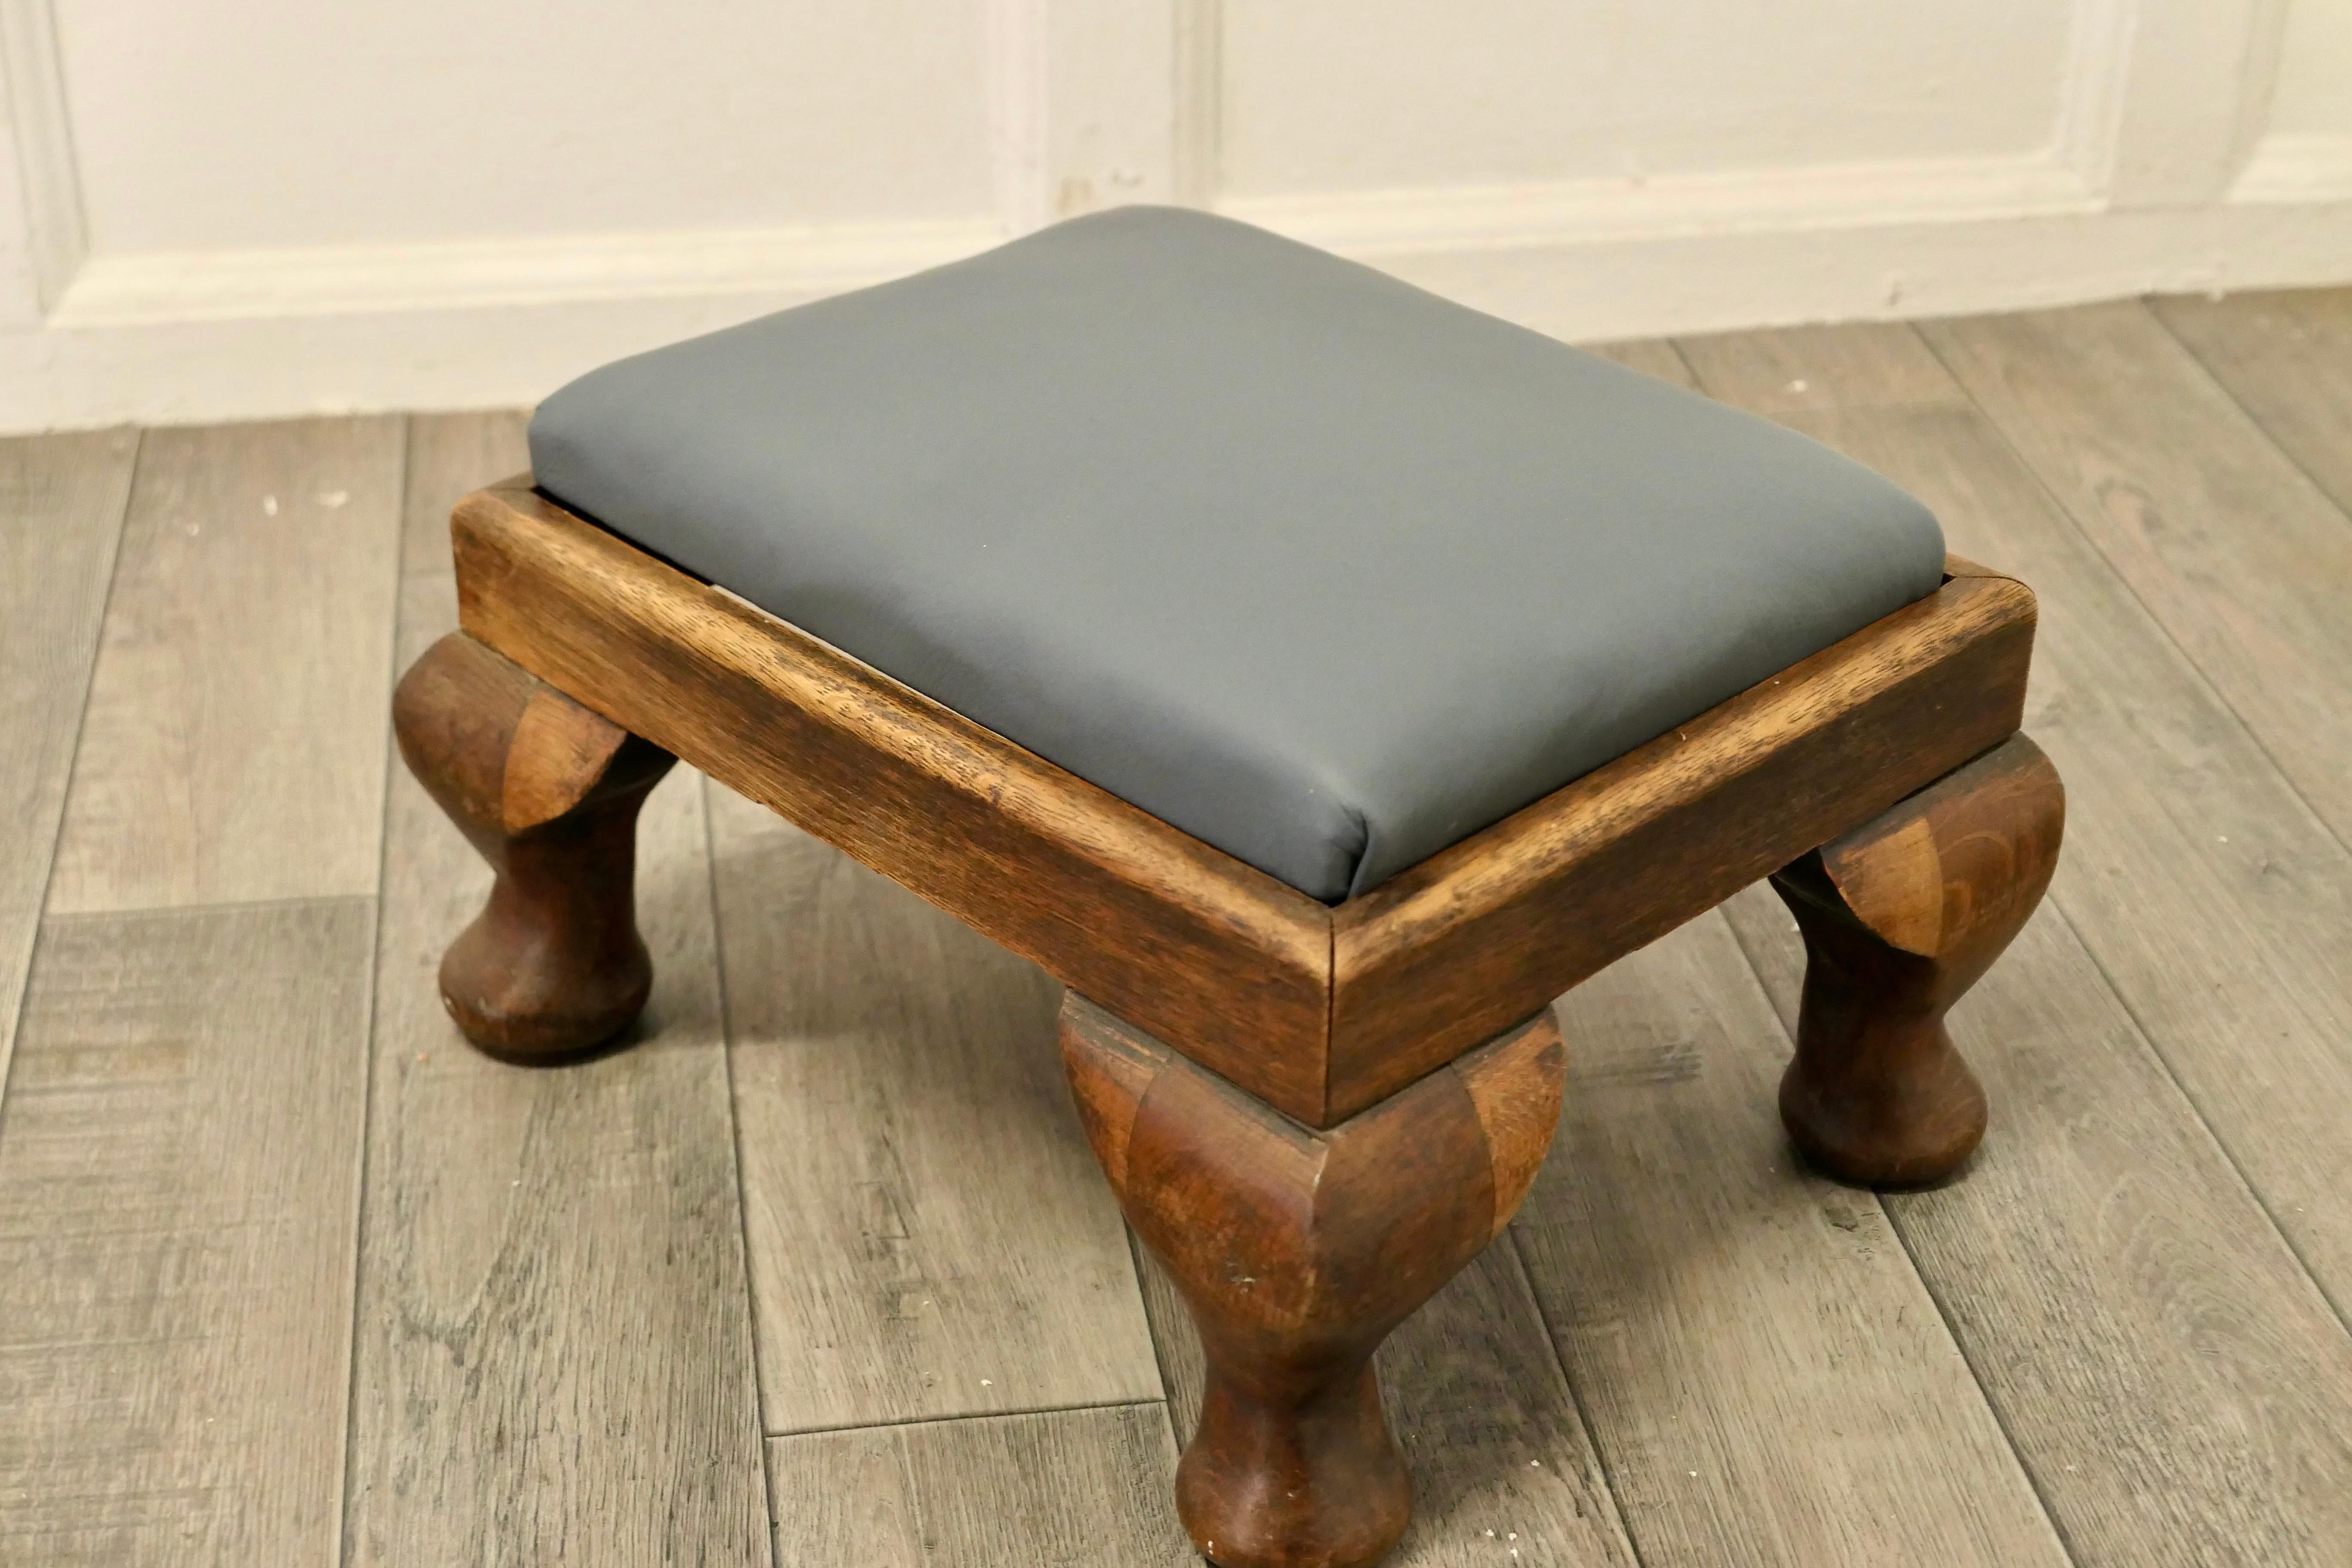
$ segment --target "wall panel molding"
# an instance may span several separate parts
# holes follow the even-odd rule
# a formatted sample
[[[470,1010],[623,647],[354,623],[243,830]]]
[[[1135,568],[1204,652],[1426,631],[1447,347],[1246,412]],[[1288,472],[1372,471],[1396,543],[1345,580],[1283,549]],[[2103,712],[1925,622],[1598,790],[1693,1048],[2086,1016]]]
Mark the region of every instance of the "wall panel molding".
[[[1202,178],[1196,150],[1187,145],[1202,134],[1182,95],[1202,89],[1185,52],[1202,47],[1194,24],[1208,11],[1208,0],[987,0],[989,97],[1001,219],[1007,233],[1024,233],[1053,221],[1126,203],[1180,201],[1183,186]]]
[[[2124,39],[2116,68],[2124,73],[2123,99],[2108,193],[2116,206],[2127,208],[2183,207],[2221,200],[2238,177],[2249,142],[2248,104],[2266,101],[2284,14],[2282,0],[2135,0],[2133,24]],[[2108,0],[2077,0],[2077,4],[2105,4]]]
[[[2313,133],[2273,133],[2257,142],[2243,172],[2230,193],[2231,202],[2255,204],[2352,203],[2352,135]]]
[[[2261,132],[2277,66],[2282,0],[2074,0],[2047,141],[2031,153],[1490,185],[1456,184],[1220,199],[1227,38],[1222,0],[983,0],[986,138],[993,171],[993,210],[919,221],[527,237],[495,240],[89,255],[49,0],[0,0],[9,148],[0,148],[0,430],[269,416],[325,410],[500,406],[528,402],[593,363],[764,311],[949,261],[1063,216],[1136,199],[1210,206],[1369,261],[1468,303],[1570,339],[2013,308],[2157,291],[2352,281],[2352,135]]]
[[[89,256],[89,242],[51,0],[0,0],[0,81],[5,81],[9,136],[13,143],[24,252],[39,309],[47,309],[59,300]]]
[[[1491,186],[1453,186],[1237,199],[1223,203],[1218,210],[1315,244],[1357,255],[1660,239],[1711,233],[1782,232],[2006,218],[2095,211],[2102,201],[2074,169],[2052,156],[1664,175],[1637,183],[1613,179]]]
[[[729,230],[701,230],[353,247],[101,255],[86,262],[50,315],[50,327],[67,331],[164,323],[551,305],[591,300],[744,297],[810,298],[868,284],[972,254],[1003,237],[997,222],[985,218]]]

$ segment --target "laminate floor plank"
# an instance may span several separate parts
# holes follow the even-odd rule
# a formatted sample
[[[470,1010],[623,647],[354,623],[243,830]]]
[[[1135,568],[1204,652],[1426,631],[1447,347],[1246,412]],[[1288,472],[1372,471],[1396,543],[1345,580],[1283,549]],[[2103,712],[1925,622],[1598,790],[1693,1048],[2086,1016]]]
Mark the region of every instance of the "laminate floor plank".
[[[330,900],[54,920],[44,924],[0,1136],[0,1563],[54,1568],[231,1568],[334,1561],[343,1460],[373,913],[366,900]]]
[[[1933,1301],[1871,1194],[1841,1188],[1798,1167],[1778,1123],[1773,1094],[1787,1047],[1769,1003],[1720,914],[1709,913],[1589,980],[1556,1005],[1570,1062],[1565,1120],[1552,1156],[1513,1228],[1542,1309],[1591,1429],[1626,1529],[1643,1563],[1699,1565],[2064,1564],[2069,1559]]]
[[[504,410],[471,413],[416,415],[408,418],[401,515],[401,561],[404,576],[453,574],[449,515],[465,494],[529,469],[527,411]]]
[[[1055,1040],[1060,988],[1040,971],[732,792],[710,786],[720,934],[740,1120],[765,1417],[774,1433],[1160,1399],[1160,1385],[1118,1209],[1075,1117]]]
[[[5,1087],[23,992],[49,874],[138,446],[136,431],[116,431],[0,439],[0,1087]]]
[[[1586,351],[1671,384],[1689,388],[1696,385],[1694,375],[1671,340],[1651,339],[1578,345]]]
[[[1172,1494],[1175,1452],[1158,1401],[1134,1405],[911,1424],[782,1436],[771,1440],[772,1481],[776,1497],[775,1556],[782,1565],[858,1564],[895,1568],[1194,1568],[1199,1563],[1175,1519]]]
[[[2352,521],[2276,446],[2142,302],[2126,301],[2053,311],[1924,323],[1921,329],[1980,407],[2158,622],[2221,694],[2342,842],[2352,845]]]
[[[2158,317],[2276,442],[2347,512],[2352,514],[2352,287],[2239,294],[2217,300],[2202,296],[2159,298],[2149,302]]]
[[[1375,1362],[1389,1417],[1412,1476],[1414,1518],[1385,1568],[1472,1568],[1502,1559],[1517,1568],[1633,1568],[1634,1559],[1594,1449],[1545,1329],[1514,1242],[1507,1237],[1492,1245],[1389,1338]],[[1171,1278],[1138,1245],[1145,1300],[1169,1394],[1169,1417],[1180,1447],[1197,1425],[1206,1373],[1198,1339]]]
[[[1839,407],[1922,405],[1966,406],[1969,398],[1910,325],[1901,322],[1860,322],[1830,326],[1806,326],[1685,337],[1675,342],[1700,386],[1717,398],[1767,416]]]
[[[2077,1562],[2084,1568],[2194,1568],[2217,1563],[2326,1565],[2352,1555],[2352,1342],[2061,916],[2045,909],[1954,1015],[1953,1032],[1992,1100],[1994,1129],[1962,1178],[1937,1190],[1885,1197],[1895,1228],[1940,1303]],[[1802,945],[1777,899],[1759,884],[1726,909],[1791,1033],[1803,966]]]
[[[384,417],[155,430],[143,438],[47,900],[52,914],[374,893],[378,872],[401,492],[402,420]]]
[[[1955,1015],[1955,1032],[1992,1091],[1994,1127],[1971,1172],[1943,1191],[1887,1200],[1899,1229],[1954,1322],[2015,1443],[2082,1563],[2327,1563],[2352,1553],[2344,1476],[2352,1475],[2352,1344],[2271,1220],[2273,1215],[2325,1282],[2352,1265],[2352,1234],[2326,1194],[2352,1175],[2352,1134],[2341,1124],[2352,1079],[2341,1047],[2352,1018],[2339,977],[2352,960],[2352,862],[2295,797],[2257,745],[1980,416],[1966,409],[1864,409],[1783,416],[1909,488],[1937,510],[1956,551],[2021,574],[2040,594],[2042,615],[2027,728],[2055,761],[2070,792],[2067,845],[2045,912]],[[1760,886],[1727,906],[1744,943],[1790,1021],[1802,958],[1791,920]]]
[[[1864,412],[1803,421],[1803,427],[1902,482],[1939,511],[1956,550],[2019,573],[2042,597],[2027,729],[2051,754],[2070,791],[2067,841],[2052,895],[2203,1118],[2341,1314],[2352,1307],[2352,1215],[2336,1198],[2352,1184],[2352,855],[2317,821],[2257,743],[2077,534],[2066,528],[1992,431],[1966,412]]]
[[[767,1562],[766,1494],[700,779],[680,768],[656,788],[640,821],[636,899],[656,983],[634,1049],[544,1072],[500,1065],[470,1049],[440,1006],[436,974],[441,952],[482,905],[488,870],[396,761],[390,787],[375,1002],[373,1081],[359,1299],[346,1563],[402,1568],[414,1563],[635,1565]],[[420,418],[408,470],[409,517],[446,515],[458,494],[516,470],[514,421],[498,415]],[[446,541],[413,528],[399,635],[404,665],[457,624]]]

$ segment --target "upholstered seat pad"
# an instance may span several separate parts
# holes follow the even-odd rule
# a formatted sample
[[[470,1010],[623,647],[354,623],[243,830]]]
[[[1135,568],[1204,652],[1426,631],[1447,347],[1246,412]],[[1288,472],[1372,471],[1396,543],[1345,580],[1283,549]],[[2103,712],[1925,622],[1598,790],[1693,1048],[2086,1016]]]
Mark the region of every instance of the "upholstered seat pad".
[[[1129,209],[1068,223],[969,260],[609,364],[554,394],[530,429],[537,483],[560,500],[1146,811],[1322,900],[1356,894],[1937,587],[1943,547],[1934,518],[1891,484],[1801,437],[1332,257],[1231,221],[1167,209]]]

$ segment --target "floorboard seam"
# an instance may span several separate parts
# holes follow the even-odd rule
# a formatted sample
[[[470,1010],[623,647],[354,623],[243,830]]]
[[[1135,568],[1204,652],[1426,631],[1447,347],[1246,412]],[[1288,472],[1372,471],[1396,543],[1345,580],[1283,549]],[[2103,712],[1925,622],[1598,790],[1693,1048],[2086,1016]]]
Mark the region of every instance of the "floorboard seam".
[[[1177,1429],[1177,1415],[1172,1396],[1173,1380],[1171,1375],[1169,1358],[1160,1342],[1160,1333],[1147,1307],[1144,1313],[1148,1338],[1151,1342],[1155,1365],[1162,1388],[1161,1402],[1166,1410],[1169,1428],[1180,1456],[1186,1445],[1187,1435]],[[1139,1301],[1144,1298],[1145,1289],[1141,1242],[1131,1227],[1122,1223],[1127,1238],[1131,1268],[1134,1273]]]
[[[2246,404],[2229,384],[2220,377],[2190,344],[2175,331],[2161,312],[2148,307],[2144,297],[2140,304],[2156,325],[2187,354],[2201,376],[2242,414],[2269,448],[2308,482],[2328,510],[2352,530],[2352,514],[2322,480],[2278,439],[2256,410]],[[2327,834],[2352,854],[2352,837],[2313,806],[2263,742],[2249,729],[2249,737]]]
[[[936,1426],[1040,1415],[1139,1408],[1150,1405],[1167,1406],[1166,1399],[1131,1399],[977,1412],[939,1416],[924,1416],[810,1427],[762,1433],[763,1443],[768,1445],[806,1437],[922,1426]]]
[[[1979,401],[1971,389],[1924,333],[1913,327],[1914,332],[1961,388],[1973,410],[2071,531],[2098,560],[2121,593],[2137,606],[2155,635],[2171,648],[2200,688],[2234,723],[2248,743],[2268,763],[2283,786],[2326,837],[2352,854],[2352,844],[2312,803],[2260,734],[2140,593],[2078,516],[2074,507],[2016,443],[2002,422]],[[2277,444],[2257,425],[2265,443]],[[2198,361],[2200,373],[2210,375]]]
[[[709,795],[714,784],[707,775],[697,773],[696,786],[700,793],[706,873],[706,895],[712,923],[712,961],[719,1009],[720,1047],[726,1086],[734,1182],[737,1189],[739,1241],[745,1270],[745,1300],[754,1398],[755,1451],[766,1513],[766,1529],[761,1532],[769,1563],[773,1565],[778,1516],[773,1479],[766,1449],[772,1435],[768,1432],[758,1317],[749,1229],[750,1201],[744,1180],[745,1163],[735,1071],[735,1037],[728,981],[720,901],[717,889],[719,862]]]
[[[338,1516],[334,1531],[338,1563],[349,1564],[352,1558],[353,1490],[359,1480],[356,1466],[365,1262],[368,1253],[369,1183],[375,1122],[377,993],[385,960],[383,906],[391,837],[389,823],[396,770],[404,765],[395,738],[387,746],[376,811],[378,848],[374,893],[371,902],[372,924],[362,1057],[361,1112],[352,1265],[342,1483],[337,1493]],[[389,675],[388,687],[398,682],[402,626],[402,562],[396,547],[389,584],[390,607],[383,662]],[[400,421],[398,468],[400,480],[394,515],[404,523],[409,499],[415,416],[404,415]]]
[[[1873,1189],[1855,1189],[1866,1192],[1879,1209],[1923,1292],[1927,1296],[2003,1441],[2063,1555],[2071,1564],[2084,1561],[2061,1521],[2031,1464],[2026,1460],[2007,1416],[1989,1388],[1965,1338],[1959,1333],[1946,1299],[1922,1267],[1910,1236],[1884,1194]],[[1793,1053],[1794,1044],[1789,1026],[1773,1000],[1757,955],[1740,931],[1737,922],[1726,921],[1755,985],[1764,995],[1766,1006],[1778,1024],[1781,1038]],[[1801,1158],[1791,1149],[1790,1157],[1802,1165]]]
[[[1967,394],[1970,404],[2007,452],[2055,509],[2059,518],[2094,553],[2121,593],[2137,607],[2153,633],[2173,650],[2187,672],[2269,766],[2277,781],[2327,838],[2352,854],[2352,848],[2312,804],[2244,717],[2100,547],[2073,510],[2018,447],[2000,421],[1982,405],[1931,340],[1912,329]],[[2220,1135],[2201,1105],[2188,1090],[2158,1037],[2066,908],[2063,895],[2053,891],[2048,899],[2166,1077],[2341,1327],[2352,1333],[2352,1318],[2318,1279],[2283,1226],[2266,1196],[2251,1182],[2230,1143]],[[2142,307],[2175,343],[2179,340],[2142,300]],[[2188,350],[2201,374],[2211,380],[2210,371]],[[2277,445],[2256,421],[2256,427],[2270,445]]]
[[[2086,939],[2061,897],[2053,892],[2047,900],[2104,983],[2164,1076],[2268,1225],[2343,1331],[2352,1335],[2352,1319],[2315,1273],[2280,1221],[2267,1196],[2251,1181],[2229,1142],[2215,1129],[2200,1104],[2179,1078],[2168,1057],[2121,985]]]
[[[63,841],[67,813],[89,710],[98,660],[103,648],[106,620],[112,607],[121,563],[121,542],[145,450],[145,429],[135,428],[128,477],[112,527],[114,543],[108,565],[107,585],[92,624],[90,647],[56,822],[52,826],[48,859],[32,936],[26,947],[25,979],[9,1026],[9,1052],[0,1062],[0,1138],[5,1138],[8,1086],[13,1078],[15,1042],[20,1040],[34,973],[42,946],[42,933],[50,918],[46,904],[54,879],[58,849]]]
[[[1628,1510],[1618,1495],[1616,1480],[1601,1444],[1601,1436],[1559,1346],[1559,1338],[1539,1291],[1535,1287],[1519,1242],[1517,1219],[1506,1224],[1504,1238],[1534,1310],[1579,1422],[1591,1447],[1605,1496],[1618,1521],[1619,1531],[1635,1568],[1645,1568],[1647,1561],[1635,1537]]]
[[[1615,1475],[1611,1467],[1600,1429],[1595,1426],[1583,1395],[1560,1349],[1560,1335],[1540,1293],[1535,1287],[1519,1244],[1519,1224],[1515,1218],[1505,1226],[1505,1237],[1554,1359],[1601,1473],[1601,1480],[1635,1568],[1645,1568],[1648,1562],[1641,1546],[1631,1514],[1619,1497]]]

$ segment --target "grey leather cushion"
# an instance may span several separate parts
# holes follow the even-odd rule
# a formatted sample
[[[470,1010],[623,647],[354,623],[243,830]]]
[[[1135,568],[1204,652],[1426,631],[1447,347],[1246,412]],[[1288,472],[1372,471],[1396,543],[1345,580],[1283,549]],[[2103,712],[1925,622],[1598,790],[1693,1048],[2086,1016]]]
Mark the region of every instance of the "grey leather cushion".
[[[1321,900],[1354,895],[1937,586],[1943,543],[1932,515],[1889,483],[1802,437],[1354,265],[1233,221],[1178,210],[1131,208],[1069,222],[956,265],[787,311],[609,365],[567,385],[541,406],[529,433],[537,482],[552,496],[1109,792]]]

